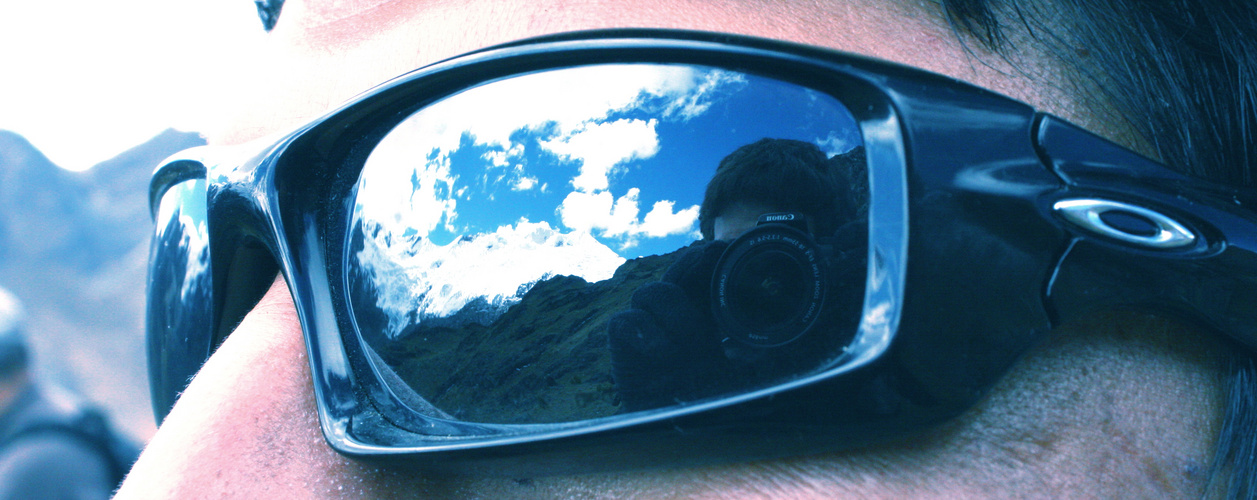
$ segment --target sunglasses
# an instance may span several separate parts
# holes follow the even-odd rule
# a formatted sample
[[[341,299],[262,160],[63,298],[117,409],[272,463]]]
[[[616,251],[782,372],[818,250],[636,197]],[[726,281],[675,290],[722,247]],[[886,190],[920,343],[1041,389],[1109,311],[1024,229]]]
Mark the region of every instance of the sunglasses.
[[[1180,315],[1253,348],[1257,340],[1257,195],[1187,177],[1023,103],[922,70],[813,47],[721,34],[652,30],[611,30],[545,37],[486,49],[429,66],[386,83],[290,134],[235,148],[192,148],[166,161],[153,175],[150,197],[156,224],[149,270],[147,343],[153,405],[160,422],[193,375],[280,271],[288,282],[305,335],[321,426],[330,446],[348,456],[460,473],[537,474],[680,465],[817,453],[900,439],[960,414],[978,402],[1020,356],[1060,324],[1099,308],[1132,307]]]

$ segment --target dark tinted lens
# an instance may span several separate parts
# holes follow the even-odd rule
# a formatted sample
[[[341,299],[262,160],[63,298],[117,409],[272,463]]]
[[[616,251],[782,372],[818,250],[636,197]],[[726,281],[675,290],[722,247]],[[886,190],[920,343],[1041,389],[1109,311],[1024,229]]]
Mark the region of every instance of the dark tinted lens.
[[[402,121],[373,151],[357,184],[347,259],[350,302],[361,339],[400,390],[430,403],[429,415],[494,424],[576,421],[741,393],[818,372],[835,362],[857,325],[863,296],[865,260],[863,238],[834,238],[841,228],[862,227],[866,193],[862,141],[852,114],[830,95],[774,79],[704,67],[671,65],[604,65],[549,71],[496,81],[438,101]],[[821,302],[807,285],[817,279],[796,246],[765,253],[746,263],[727,263],[745,243],[704,239],[699,217],[702,206],[725,227],[754,227],[760,212],[797,212],[809,220],[802,243],[833,272]],[[724,328],[712,285],[717,267],[744,266],[735,308],[751,337]],[[777,328],[809,307],[826,311],[810,316],[807,332],[773,333],[774,345],[748,340],[764,327]]]
[[[156,217],[156,232],[152,241],[148,276],[147,309],[147,334],[150,381],[154,407],[159,423],[173,405],[178,395],[209,354],[209,339],[213,328],[209,243],[206,208],[206,182],[201,179],[183,181],[169,188],[161,199]]]

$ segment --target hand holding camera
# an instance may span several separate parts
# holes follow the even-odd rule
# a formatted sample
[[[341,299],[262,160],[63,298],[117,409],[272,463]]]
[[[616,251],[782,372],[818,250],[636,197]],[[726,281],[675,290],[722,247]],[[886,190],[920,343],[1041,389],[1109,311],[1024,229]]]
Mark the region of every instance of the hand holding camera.
[[[813,238],[802,215],[790,212],[762,214],[756,226],[728,244],[718,241],[695,244],[683,253],[658,282],[648,283],[633,294],[631,308],[613,317],[608,324],[613,372],[626,411],[636,411],[717,395],[731,387],[743,388],[798,371],[798,366],[835,356],[854,331],[850,317],[845,321],[835,315],[839,308],[848,313],[859,297],[850,297],[846,267],[863,268],[862,258],[855,262],[847,256],[863,244],[861,238],[824,238],[825,245]],[[846,304],[838,308],[826,301]]]
[[[633,294],[630,309],[614,316],[608,323],[609,345],[611,351],[613,376],[616,381],[623,406],[627,412],[664,406],[717,394],[723,385],[718,378],[727,371],[727,360],[722,352],[717,331],[708,302],[712,272],[727,246],[725,242],[696,243],[685,250],[665,273],[661,281],[645,284]]]

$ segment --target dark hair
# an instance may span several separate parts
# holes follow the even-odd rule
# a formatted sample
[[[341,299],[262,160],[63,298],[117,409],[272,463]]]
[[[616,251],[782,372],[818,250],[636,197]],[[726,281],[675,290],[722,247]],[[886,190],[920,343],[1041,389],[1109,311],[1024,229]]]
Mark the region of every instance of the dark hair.
[[[1257,51],[1257,2],[1212,0],[1143,1],[1127,0],[1046,0],[1038,3],[1001,0],[942,0],[943,11],[964,42],[967,34],[995,53],[1007,54],[1015,49],[1006,29],[1021,29],[1083,81],[1084,97],[1111,107],[1163,162],[1181,172],[1234,186],[1251,187],[1257,185]],[[1257,375],[1252,354],[1238,350],[1229,366],[1227,410],[1215,451],[1212,474],[1229,473],[1228,498],[1251,498],[1257,495]]]
[[[704,239],[714,239],[714,219],[735,203],[745,203],[766,206],[775,211],[788,211],[801,213],[809,217],[814,231],[820,234],[832,234],[841,222],[854,217],[855,205],[847,176],[841,167],[849,155],[856,153],[862,155],[862,149],[837,156],[832,160],[814,144],[795,140],[766,138],[739,148],[721,160],[713,177],[707,186],[699,214],[700,228]]]

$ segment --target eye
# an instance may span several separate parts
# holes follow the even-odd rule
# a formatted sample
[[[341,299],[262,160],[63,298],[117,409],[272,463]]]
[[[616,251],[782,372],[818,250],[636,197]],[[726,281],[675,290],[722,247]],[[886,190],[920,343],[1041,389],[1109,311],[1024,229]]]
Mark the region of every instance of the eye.
[[[266,31],[271,31],[276,24],[282,8],[284,0],[254,0],[261,20]]]

